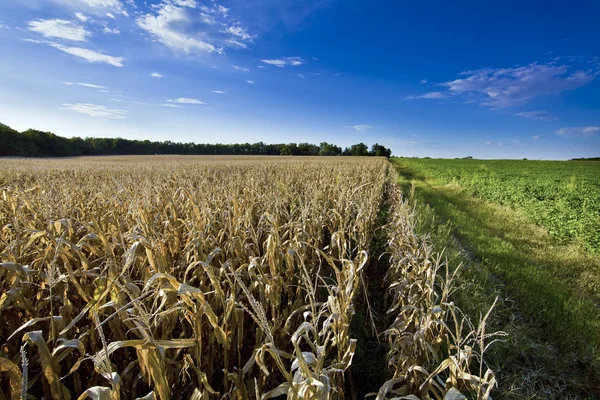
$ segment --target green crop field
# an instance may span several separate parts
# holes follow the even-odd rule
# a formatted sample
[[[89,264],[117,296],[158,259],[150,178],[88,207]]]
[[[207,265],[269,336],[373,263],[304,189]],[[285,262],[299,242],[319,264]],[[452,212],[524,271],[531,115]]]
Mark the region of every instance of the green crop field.
[[[506,342],[487,353],[486,358],[491,368],[496,371],[499,384],[496,398],[591,399],[600,398],[600,320],[598,312],[600,301],[600,229],[600,164],[596,162],[581,162],[395,158],[391,160],[399,174],[404,193],[410,193],[421,221],[417,226],[417,233],[428,235],[435,248],[445,248],[451,264],[463,264],[461,285],[456,294],[457,305],[470,315],[484,313],[493,299],[498,299],[490,328],[509,333]]]
[[[454,183],[485,200],[500,203],[523,212],[537,224],[545,227],[551,235],[562,241],[574,241],[580,243],[596,254],[600,254],[600,162],[572,161],[483,160],[459,159],[411,159],[403,158],[402,163],[416,174],[417,179],[420,174],[444,183]]]

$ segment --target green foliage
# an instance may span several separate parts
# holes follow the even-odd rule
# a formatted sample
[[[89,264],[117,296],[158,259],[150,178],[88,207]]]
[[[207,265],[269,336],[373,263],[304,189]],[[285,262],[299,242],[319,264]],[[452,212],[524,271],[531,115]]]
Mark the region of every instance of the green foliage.
[[[408,167],[440,182],[457,184],[471,193],[483,199],[505,205],[523,212],[536,223],[545,227],[552,236],[562,241],[572,241],[582,244],[595,254],[600,254],[600,165],[594,162],[560,161],[488,160],[410,159],[402,159],[403,163]]]
[[[0,156],[37,157],[54,157],[104,155],[142,155],[165,154],[194,155],[266,155],[331,156],[341,155],[390,157],[392,151],[381,145],[374,144],[370,153],[365,143],[360,143],[347,148],[343,152],[341,147],[323,141],[319,146],[308,143],[268,144],[261,142],[256,143],[226,144],[180,143],[170,141],[158,142],[152,142],[148,140],[131,140],[120,138],[85,138],[75,137],[68,139],[51,133],[31,129],[21,133],[3,124],[0,124]]]
[[[490,330],[508,332],[507,340],[487,352],[486,362],[497,374],[499,386],[494,398],[537,399],[596,398],[589,395],[598,392],[600,377],[597,350],[600,346],[600,320],[596,312],[600,299],[600,260],[573,244],[561,244],[551,239],[545,231],[534,224],[523,214],[474,197],[457,186],[432,181],[405,167],[407,159],[394,159],[393,163],[402,177],[403,192],[412,194],[419,219],[416,232],[428,236],[435,248],[446,248],[444,254],[450,266],[463,265],[459,270],[459,287],[454,296],[457,306],[473,319],[485,313],[495,298],[504,299],[498,302],[491,319]]]

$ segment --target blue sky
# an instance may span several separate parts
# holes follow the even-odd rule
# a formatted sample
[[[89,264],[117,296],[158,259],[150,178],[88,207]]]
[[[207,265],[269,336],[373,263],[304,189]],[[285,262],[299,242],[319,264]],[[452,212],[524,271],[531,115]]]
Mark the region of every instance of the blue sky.
[[[422,1],[234,0],[14,0],[0,1],[0,121],[20,130],[31,128],[51,131],[64,136],[87,136],[220,143],[264,141],[268,143],[329,141],[344,146],[363,141],[369,145],[378,142],[392,148],[395,154],[408,156],[561,159],[600,156],[600,3],[596,1]]]

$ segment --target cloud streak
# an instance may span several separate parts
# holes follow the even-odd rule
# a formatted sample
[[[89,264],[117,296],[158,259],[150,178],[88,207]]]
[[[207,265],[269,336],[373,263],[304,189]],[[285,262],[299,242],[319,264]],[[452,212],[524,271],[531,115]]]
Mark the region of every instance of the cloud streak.
[[[111,65],[117,67],[124,67],[123,61],[126,60],[122,57],[115,57],[84,48],[72,47],[64,46],[60,44],[54,43],[49,43],[49,45],[63,52],[85,60],[86,61],[92,63],[103,63]]]
[[[71,21],[56,19],[46,20],[40,19],[35,21],[30,21],[28,24],[28,30],[42,35],[49,38],[57,38],[75,41],[86,41],[86,38],[92,34],[81,26]]]
[[[87,103],[77,103],[73,104],[65,103],[63,105],[64,109],[84,114],[97,118],[117,120],[122,120],[127,118],[128,112],[127,110],[115,109],[110,109],[106,107],[98,105]]]
[[[373,128],[372,126],[365,124],[360,124],[362,125],[358,125],[344,126],[347,128],[351,128],[357,131],[359,131],[368,130]]]
[[[68,85],[76,85],[85,87],[89,88],[98,89],[107,89],[103,86],[86,83],[80,83],[66,82],[62,82],[63,84]]]
[[[182,104],[193,105],[202,105],[206,104],[206,103],[194,98],[179,98],[177,99],[171,99],[167,100],[167,102],[172,103]]]
[[[526,66],[498,69],[485,69],[463,72],[464,78],[457,79],[443,84],[453,94],[469,96],[471,101],[477,102],[483,106],[494,108],[505,108],[523,105],[537,97],[559,94],[564,91],[576,89],[592,81],[595,74],[590,70],[574,70],[566,65],[557,65],[553,63],[541,64],[533,63]]]
[[[448,97],[448,95],[444,93],[437,91],[433,92],[430,92],[422,95],[418,95],[408,96],[404,98],[408,100],[415,99],[443,99]]]
[[[585,127],[568,127],[559,129],[555,132],[557,135],[566,137],[571,136],[591,136],[596,134],[600,132],[600,126],[587,126]]]
[[[306,63],[302,58],[298,57],[283,57],[285,58],[273,59],[261,59],[260,61],[266,64],[281,68],[292,66],[298,66],[302,65]]]
[[[553,121],[557,119],[557,118],[550,114],[549,112],[545,111],[531,111],[527,112],[519,112],[514,115],[533,120],[546,121]]]

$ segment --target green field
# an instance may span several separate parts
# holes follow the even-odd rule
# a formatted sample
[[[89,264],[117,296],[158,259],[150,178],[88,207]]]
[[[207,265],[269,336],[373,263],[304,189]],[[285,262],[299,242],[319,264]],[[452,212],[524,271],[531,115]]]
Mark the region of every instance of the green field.
[[[483,160],[459,159],[414,159],[402,158],[402,163],[414,172],[444,183],[454,183],[480,198],[501,204],[523,212],[537,224],[546,227],[550,235],[562,241],[574,241],[581,244],[596,254],[600,254],[600,162],[572,161]]]
[[[435,248],[444,248],[451,265],[462,264],[461,287],[456,294],[458,306],[472,316],[485,312],[494,299],[498,299],[490,324],[491,331],[504,331],[508,333],[507,341],[487,352],[486,360],[496,373],[500,385],[495,397],[522,399],[563,399],[600,398],[600,320],[598,309],[600,302],[600,259],[598,255],[599,163],[590,162],[498,161],[394,158],[392,162],[399,174],[404,193],[410,193],[419,217],[418,233],[428,235]]]

